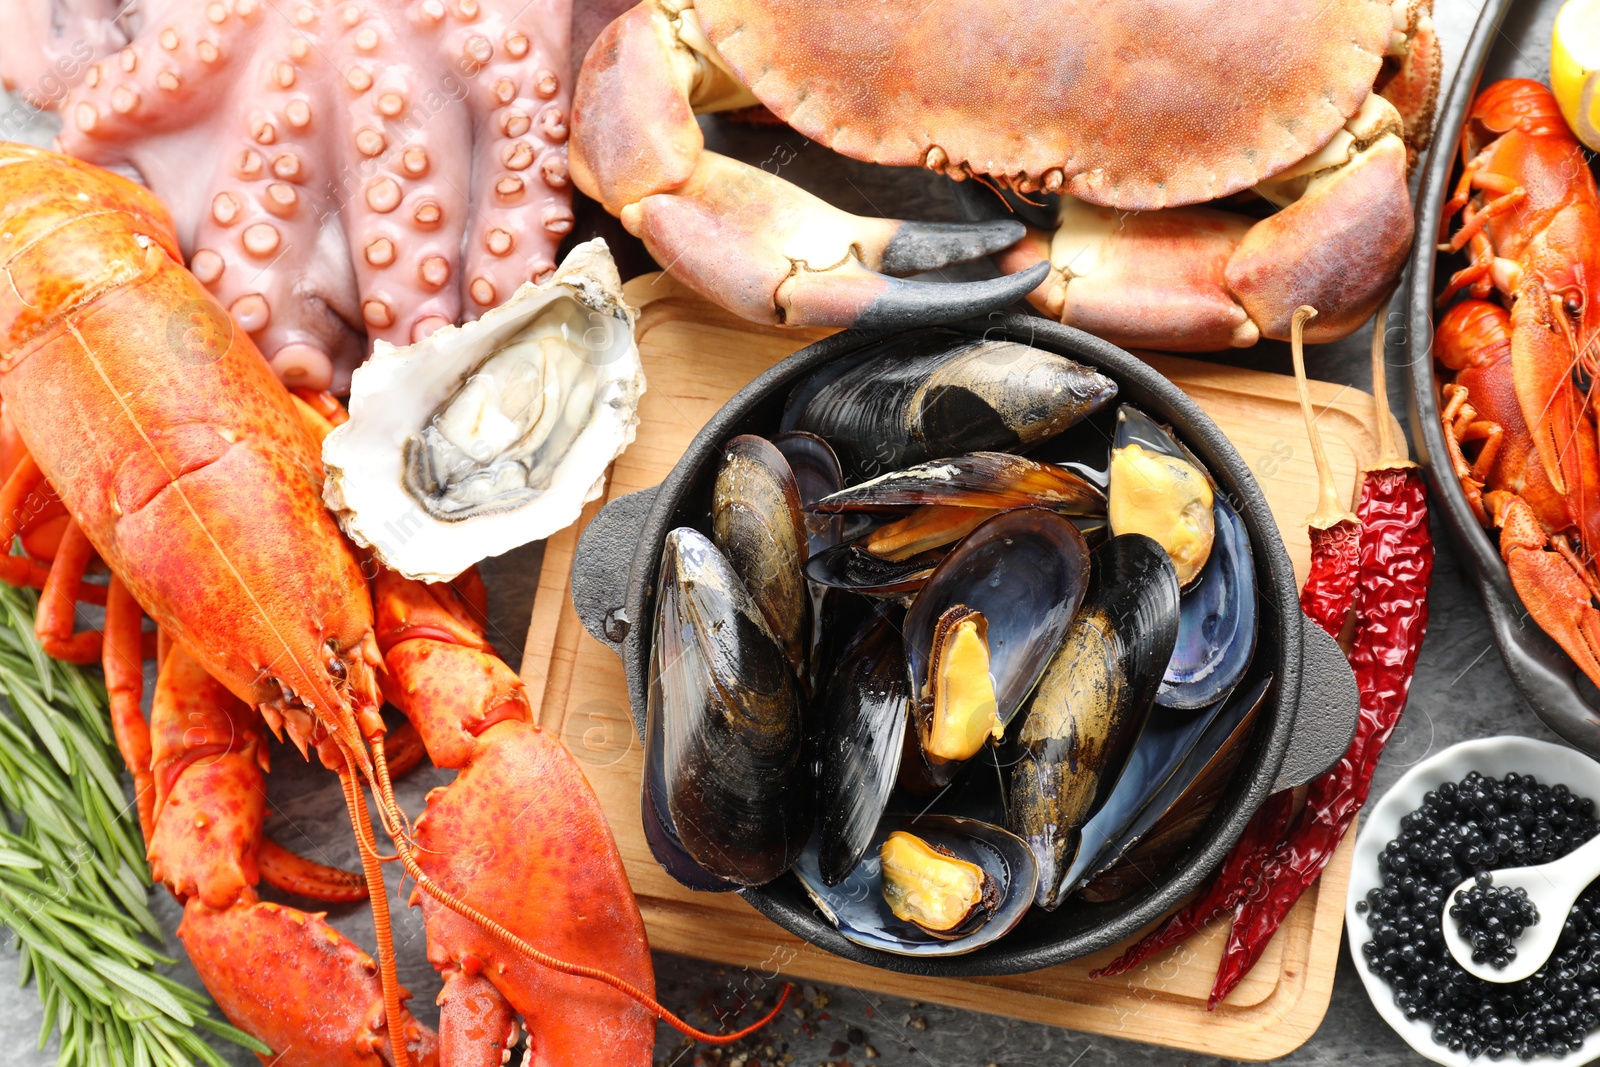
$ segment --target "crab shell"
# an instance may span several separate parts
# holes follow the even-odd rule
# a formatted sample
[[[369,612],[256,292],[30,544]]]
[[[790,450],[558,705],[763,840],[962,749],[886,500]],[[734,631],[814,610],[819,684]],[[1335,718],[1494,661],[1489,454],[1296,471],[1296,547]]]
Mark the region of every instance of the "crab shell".
[[[624,302],[617,268],[603,239],[578,244],[546,282],[524,284],[503,304],[465,326],[444,328],[403,349],[376,340],[372,357],[353,374],[348,420],[323,441],[324,499],[353,543],[372,550],[380,562],[411,579],[447,582],[478,561],[546,537],[577,520],[584,504],[601,494],[608,465],[635,439],[639,400],[646,386],[633,328],[638,313]],[[433,515],[413,498],[406,483],[406,444],[459,389],[464,380],[558,300],[573,300],[590,319],[616,320],[604,331],[603,348],[573,353],[594,369],[594,394],[588,417],[533,500],[512,508],[450,521]]]
[[[1389,0],[1043,0],[942,0],[917,18],[893,0],[694,0],[700,24],[722,58],[761,103],[798,132],[850,157],[891,165],[922,165],[960,177],[985,174],[1021,190],[1060,190],[1099,205],[1142,211],[1207,201],[1242,191],[1302,160],[1329,140],[1370,94],[1395,28]]]

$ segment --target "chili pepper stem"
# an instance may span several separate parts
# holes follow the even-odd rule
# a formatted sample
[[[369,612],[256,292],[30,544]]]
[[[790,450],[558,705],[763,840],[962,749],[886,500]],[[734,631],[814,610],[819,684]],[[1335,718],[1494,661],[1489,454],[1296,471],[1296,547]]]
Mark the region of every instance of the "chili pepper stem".
[[[1314,308],[1302,305],[1292,318],[1291,343],[1297,389],[1319,481],[1319,506],[1306,520],[1312,556],[1300,599],[1303,612],[1338,641],[1342,637],[1352,614],[1361,535],[1360,523],[1356,516],[1342,505],[1310,401],[1303,350],[1303,326],[1317,314]]]
[[[1386,377],[1385,322],[1388,303],[1386,300],[1374,317],[1374,331],[1371,349],[1372,380],[1379,458],[1364,470],[1416,468],[1417,464],[1402,454],[1394,432],[1395,421],[1389,406]]]
[[[1321,437],[1309,392],[1303,346],[1303,333],[1306,323],[1318,314],[1312,306],[1302,306],[1294,312],[1291,325],[1291,344],[1296,386],[1318,479],[1319,491],[1317,508],[1305,521],[1312,529],[1328,529],[1342,522],[1355,523],[1356,516],[1341,503],[1332,469]]]

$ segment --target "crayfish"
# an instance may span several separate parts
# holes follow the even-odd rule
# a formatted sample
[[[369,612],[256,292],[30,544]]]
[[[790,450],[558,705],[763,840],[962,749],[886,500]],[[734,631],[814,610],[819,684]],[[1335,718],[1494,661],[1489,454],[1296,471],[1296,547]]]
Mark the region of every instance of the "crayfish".
[[[1600,196],[1588,162],[1548,89],[1533,81],[1509,78],[1482,91],[1470,111],[1461,144],[1463,171],[1445,218],[1461,217],[1461,225],[1440,251],[1469,251],[1470,263],[1453,274],[1439,299],[1442,306],[1464,291],[1470,295],[1450,308],[1435,328],[1435,357],[1454,379],[1443,385],[1441,418],[1455,473],[1480,523],[1500,530],[1499,546],[1514,587],[1531,616],[1596,684],[1600,684],[1600,586],[1594,559],[1600,548],[1600,467],[1592,400],[1595,340],[1600,333]]]

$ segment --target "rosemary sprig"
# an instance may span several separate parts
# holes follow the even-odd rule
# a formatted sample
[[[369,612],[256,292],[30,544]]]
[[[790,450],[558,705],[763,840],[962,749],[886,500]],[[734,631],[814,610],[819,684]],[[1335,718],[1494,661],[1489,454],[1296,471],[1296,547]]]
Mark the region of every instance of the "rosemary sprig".
[[[33,632],[36,595],[0,584],[0,729],[0,903],[0,923],[11,930],[19,946],[21,982],[34,981],[45,1013],[38,1044],[43,1050],[52,1032],[60,1031],[59,1067],[176,1067],[200,1062],[226,1067],[198,1030],[204,1029],[254,1051],[269,1053],[268,1047],[213,1016],[210,998],[156,971],[156,966],[175,962],[150,946],[162,931],[147,906],[148,872],[134,810],[124,797],[103,685],[84,670],[46,657]]]

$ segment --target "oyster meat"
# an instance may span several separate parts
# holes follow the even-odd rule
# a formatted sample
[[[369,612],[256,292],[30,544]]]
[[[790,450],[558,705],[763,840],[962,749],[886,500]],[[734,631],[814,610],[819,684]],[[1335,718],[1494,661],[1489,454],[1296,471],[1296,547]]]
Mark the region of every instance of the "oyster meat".
[[[324,441],[325,499],[354,543],[372,548],[382,563],[413,579],[447,581],[482,559],[547,536],[576,521],[584,504],[602,492],[606,468],[634,439],[645,381],[634,336],[635,311],[624,302],[617,270],[604,240],[577,245],[547,283],[523,285],[510,299],[472,323],[445,329],[402,349],[377,341],[371,358],[353,374],[349,419]]]

